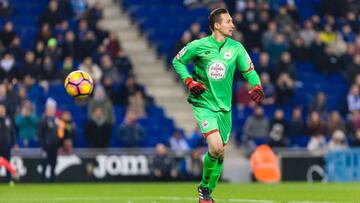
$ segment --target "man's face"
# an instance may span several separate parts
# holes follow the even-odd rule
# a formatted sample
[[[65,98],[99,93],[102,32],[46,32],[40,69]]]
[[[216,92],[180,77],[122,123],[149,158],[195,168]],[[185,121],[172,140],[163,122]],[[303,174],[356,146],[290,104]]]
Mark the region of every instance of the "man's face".
[[[220,22],[216,22],[215,25],[215,29],[219,31],[222,34],[227,37],[231,37],[235,28],[231,16],[227,13],[225,13],[220,15]]]

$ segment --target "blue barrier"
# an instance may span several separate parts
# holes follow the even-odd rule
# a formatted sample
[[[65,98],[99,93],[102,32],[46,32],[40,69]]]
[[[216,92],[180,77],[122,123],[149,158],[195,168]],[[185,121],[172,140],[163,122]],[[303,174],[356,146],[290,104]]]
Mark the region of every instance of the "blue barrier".
[[[325,158],[325,165],[327,173],[328,179],[328,181],[333,182],[343,182],[356,181],[360,181],[360,149],[348,149],[350,150],[333,151],[328,153]]]

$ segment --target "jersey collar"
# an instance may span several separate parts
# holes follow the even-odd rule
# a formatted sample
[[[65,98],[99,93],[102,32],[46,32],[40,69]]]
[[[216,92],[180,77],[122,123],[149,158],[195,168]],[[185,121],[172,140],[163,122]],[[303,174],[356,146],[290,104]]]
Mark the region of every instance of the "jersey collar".
[[[215,43],[218,48],[222,47],[225,43],[227,40],[227,38],[226,38],[222,41],[221,42],[217,42],[210,34],[208,37],[208,39],[213,43]]]

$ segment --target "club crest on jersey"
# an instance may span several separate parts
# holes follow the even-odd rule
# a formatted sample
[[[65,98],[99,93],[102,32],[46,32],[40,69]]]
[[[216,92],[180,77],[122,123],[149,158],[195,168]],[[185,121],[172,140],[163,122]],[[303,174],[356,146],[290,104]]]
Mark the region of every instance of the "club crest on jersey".
[[[208,77],[210,77],[212,79],[216,80],[223,79],[225,77],[226,69],[225,65],[223,63],[219,62],[215,62],[213,63],[209,66],[208,73]]]
[[[176,56],[176,60],[177,58],[178,60],[184,55],[186,51],[186,47],[183,47],[178,53]]]
[[[227,50],[228,51],[225,51],[224,55],[224,59],[230,59],[232,56],[231,52]]]
[[[209,124],[207,120],[203,120],[202,124],[205,129],[209,127]]]

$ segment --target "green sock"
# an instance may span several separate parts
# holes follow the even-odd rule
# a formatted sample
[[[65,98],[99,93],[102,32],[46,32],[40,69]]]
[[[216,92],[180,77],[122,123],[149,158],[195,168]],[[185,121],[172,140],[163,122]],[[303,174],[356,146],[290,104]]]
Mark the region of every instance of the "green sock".
[[[217,158],[212,156],[208,151],[205,156],[203,165],[203,169],[202,180],[200,184],[201,187],[209,188],[209,183],[210,179],[212,176],[214,169],[217,164]]]
[[[212,174],[209,181],[209,187],[211,191],[215,191],[214,190],[217,184],[221,174],[223,167],[223,158],[219,158],[218,161],[217,161]]]

